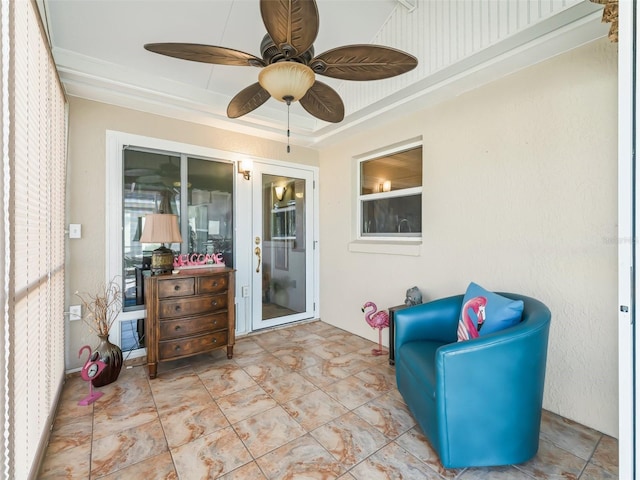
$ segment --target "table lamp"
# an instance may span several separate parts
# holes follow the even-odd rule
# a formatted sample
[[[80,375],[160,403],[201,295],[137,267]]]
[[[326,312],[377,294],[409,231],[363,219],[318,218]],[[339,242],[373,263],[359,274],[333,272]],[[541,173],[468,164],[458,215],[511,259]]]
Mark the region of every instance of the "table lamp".
[[[159,213],[145,215],[145,221],[140,241],[142,243],[161,243],[161,247],[152,251],[151,272],[154,275],[165,273],[170,273],[173,269],[173,251],[163,244],[182,243],[182,238],[178,226],[177,219],[177,215]]]

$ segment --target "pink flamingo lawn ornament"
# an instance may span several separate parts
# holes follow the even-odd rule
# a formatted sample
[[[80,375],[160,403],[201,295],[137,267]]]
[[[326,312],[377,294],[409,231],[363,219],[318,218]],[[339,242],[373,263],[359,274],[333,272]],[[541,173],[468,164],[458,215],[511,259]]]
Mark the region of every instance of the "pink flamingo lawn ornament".
[[[92,352],[91,347],[85,344],[79,351],[79,358],[84,350],[88,350],[89,354],[87,360],[81,370],[81,378],[89,383],[89,394],[84,398],[78,402],[78,405],[86,406],[92,403],[103,395],[103,392],[97,391],[93,391],[92,380],[98,376],[103,371],[107,364],[100,359],[99,358],[99,352]]]
[[[365,318],[368,324],[373,328],[377,328],[379,332],[379,339],[378,348],[372,349],[372,354],[376,356],[382,355],[387,353],[387,351],[383,350],[381,343],[381,330],[389,326],[389,317],[387,311],[377,311],[377,307],[375,303],[371,302],[366,302],[362,308],[362,313],[369,307],[373,307],[373,310],[366,313]]]

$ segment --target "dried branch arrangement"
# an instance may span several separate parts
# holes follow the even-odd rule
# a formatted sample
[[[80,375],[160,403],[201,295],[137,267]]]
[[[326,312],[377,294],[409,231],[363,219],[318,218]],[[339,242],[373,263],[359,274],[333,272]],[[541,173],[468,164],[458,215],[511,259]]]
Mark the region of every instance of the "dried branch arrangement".
[[[114,278],[107,284],[101,284],[98,288],[96,294],[80,293],[76,291],[75,294],[81,301],[85,313],[82,317],[83,322],[98,335],[108,335],[111,328],[121,310],[122,304],[122,291],[119,283]]]

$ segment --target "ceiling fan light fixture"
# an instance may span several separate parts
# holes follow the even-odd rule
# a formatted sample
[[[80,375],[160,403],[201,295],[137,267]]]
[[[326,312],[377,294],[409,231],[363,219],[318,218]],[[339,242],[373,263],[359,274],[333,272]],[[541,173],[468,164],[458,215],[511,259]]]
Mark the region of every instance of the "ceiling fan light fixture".
[[[261,70],[258,77],[259,84],[275,99],[283,102],[287,101],[286,97],[289,97],[289,101],[297,101],[304,96],[315,82],[315,73],[306,65],[291,61],[284,61],[271,64]]]

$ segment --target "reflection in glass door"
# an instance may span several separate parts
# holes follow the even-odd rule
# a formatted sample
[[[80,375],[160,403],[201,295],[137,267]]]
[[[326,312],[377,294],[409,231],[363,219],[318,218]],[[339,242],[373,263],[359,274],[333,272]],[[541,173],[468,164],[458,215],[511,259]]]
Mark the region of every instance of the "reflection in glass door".
[[[312,172],[284,167],[262,167],[263,171],[255,171],[254,196],[254,297],[253,330],[313,317],[313,259],[310,215],[312,199],[309,188],[312,183]]]
[[[123,312],[119,317],[120,327],[120,346],[125,353],[145,346],[144,309],[144,278],[149,275],[152,251],[161,244],[142,244],[140,240],[146,213],[171,213],[177,215],[184,242],[167,245],[176,254],[187,254],[188,259],[206,254],[221,254],[225,264],[233,268],[234,262],[233,188],[234,174],[233,163],[214,159],[192,157],[185,154],[143,150],[132,146],[123,150],[122,249],[123,254],[122,263]]]

